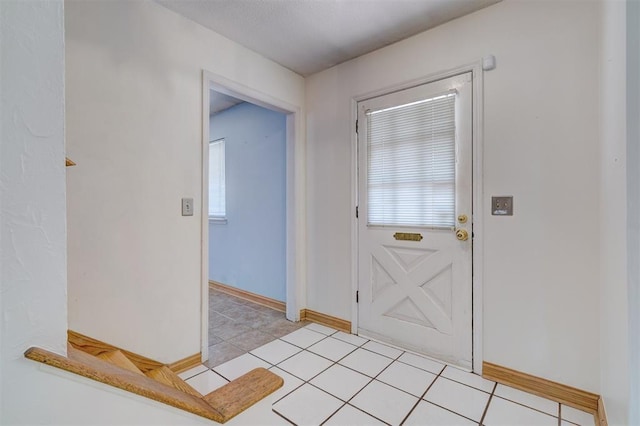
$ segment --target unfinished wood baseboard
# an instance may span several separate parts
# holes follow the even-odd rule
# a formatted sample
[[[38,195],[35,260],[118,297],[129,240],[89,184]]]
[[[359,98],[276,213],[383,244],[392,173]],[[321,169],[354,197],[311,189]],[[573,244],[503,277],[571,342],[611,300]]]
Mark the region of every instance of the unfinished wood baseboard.
[[[171,386],[186,393],[200,398],[202,395],[196,390],[183,380],[179,376],[166,366],[161,367],[161,368],[147,372],[146,376],[166,385]]]
[[[129,360],[121,351],[117,350],[114,351],[101,353],[98,357],[99,358],[106,361],[116,365],[120,367],[135,373],[143,375],[142,371],[136,367],[134,363]]]
[[[81,334],[72,330],[68,330],[68,342],[75,348],[94,356],[99,356],[106,353],[117,351],[121,352],[140,370],[144,373],[157,369],[166,365],[143,356]],[[179,373],[193,367],[198,366],[201,362],[201,352],[167,365],[174,373]]]
[[[585,411],[595,414],[599,412],[599,395],[595,394],[562,384],[527,374],[522,372],[487,362],[483,362],[483,377],[511,387],[512,387]]]
[[[203,397],[165,366],[155,371],[148,373],[150,377],[126,369],[76,348],[68,344],[68,353],[67,357],[36,347],[29,348],[24,354],[26,358],[74,373],[99,382],[158,401],[220,423],[224,423],[281,387],[284,379],[263,368],[253,370]]]
[[[108,385],[146,397],[221,423],[225,421],[224,416],[202,399],[161,383],[144,375],[137,374],[119,367],[81,350],[69,347],[68,358],[36,347],[32,347],[25,352],[24,356],[29,359],[71,372]]]
[[[351,333],[351,322],[335,317],[307,309],[302,309],[300,312],[300,320],[306,320],[330,327],[347,333]]]
[[[210,288],[214,289],[233,296],[261,305],[268,307],[281,312],[286,312],[286,303],[260,295],[243,290],[235,288],[225,284],[210,280],[209,283]]]
[[[214,407],[225,417],[225,421],[234,417],[260,400],[282,387],[284,383],[283,379],[270,371],[263,368],[256,368],[248,373],[212,392],[204,397],[204,400]]]
[[[598,401],[598,408],[596,416],[597,423],[595,423],[599,426],[608,426],[608,421],[607,421],[603,398],[599,396]]]
[[[202,360],[201,361],[202,356],[200,352],[195,354],[167,365],[169,369],[178,374],[182,372],[197,366],[201,364]]]
[[[128,359],[132,361],[134,365],[144,373],[162,367],[164,364],[137,354],[133,353],[79,333],[68,329],[68,341],[73,347],[96,357],[104,353],[120,350]]]

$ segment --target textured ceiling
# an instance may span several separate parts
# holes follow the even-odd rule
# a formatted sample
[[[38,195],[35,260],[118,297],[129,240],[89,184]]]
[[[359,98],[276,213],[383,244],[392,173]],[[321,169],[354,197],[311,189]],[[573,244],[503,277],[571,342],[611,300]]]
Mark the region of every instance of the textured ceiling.
[[[304,76],[312,74],[434,27],[445,22],[481,9],[501,0],[155,0],[160,4]]]

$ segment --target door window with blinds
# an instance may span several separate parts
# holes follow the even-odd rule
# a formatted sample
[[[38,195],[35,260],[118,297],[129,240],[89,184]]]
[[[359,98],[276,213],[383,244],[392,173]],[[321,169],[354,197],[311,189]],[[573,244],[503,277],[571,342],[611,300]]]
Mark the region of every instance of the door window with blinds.
[[[455,150],[456,128],[455,111],[457,93],[454,89],[389,106],[384,104],[366,110],[367,158],[367,220],[369,226],[395,226],[441,228],[452,228],[455,224]]]
[[[209,219],[213,221],[224,221],[226,217],[226,193],[225,170],[225,139],[221,139],[209,142]]]

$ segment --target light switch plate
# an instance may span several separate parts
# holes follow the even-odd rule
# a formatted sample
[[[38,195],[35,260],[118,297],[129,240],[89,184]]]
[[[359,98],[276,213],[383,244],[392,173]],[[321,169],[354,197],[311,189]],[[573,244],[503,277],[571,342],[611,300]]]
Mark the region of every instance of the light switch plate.
[[[193,198],[182,198],[182,216],[193,216],[194,212],[194,205]]]
[[[513,216],[513,196],[492,196],[492,202],[491,207],[492,215],[505,216]]]

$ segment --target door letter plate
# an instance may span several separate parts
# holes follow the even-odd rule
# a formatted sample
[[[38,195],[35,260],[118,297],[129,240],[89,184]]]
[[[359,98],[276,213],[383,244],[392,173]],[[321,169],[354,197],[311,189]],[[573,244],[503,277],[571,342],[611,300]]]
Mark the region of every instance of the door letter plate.
[[[397,240],[414,241],[421,241],[423,238],[421,234],[417,233],[395,233],[393,237]]]

